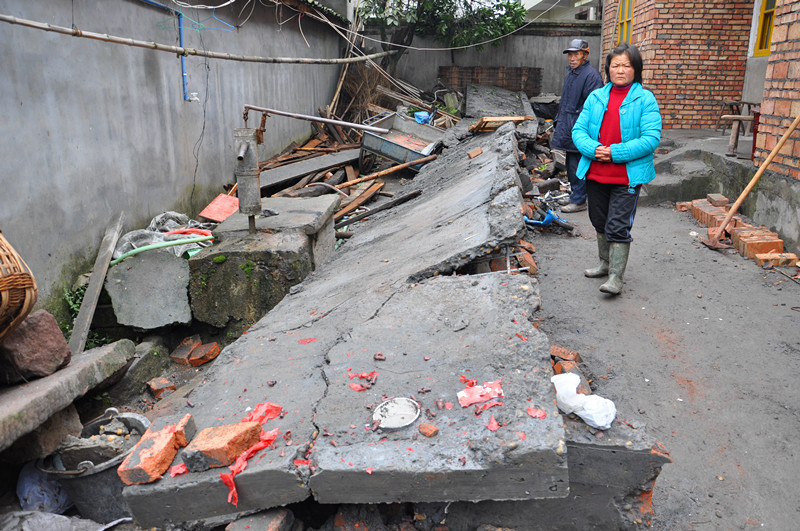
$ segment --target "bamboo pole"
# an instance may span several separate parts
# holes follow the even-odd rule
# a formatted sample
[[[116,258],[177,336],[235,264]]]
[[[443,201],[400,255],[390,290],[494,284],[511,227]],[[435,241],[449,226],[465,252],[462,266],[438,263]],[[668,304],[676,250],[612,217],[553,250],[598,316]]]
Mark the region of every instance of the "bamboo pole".
[[[436,159],[438,155],[428,155],[430,156],[400,164],[391,168],[384,170],[337,185],[336,188],[341,189],[363,182],[372,180],[418,164],[422,164]]]
[[[257,56],[249,56],[209,51],[163,44],[85,31],[74,28],[70,28],[29,20],[7,15],[0,14],[0,22],[20,25],[36,29],[95,40],[177,54],[179,56],[197,56],[215,59],[245,62],[293,64],[344,64],[369,60],[396,53],[396,50],[363,56],[327,59],[319,58],[265,57]]]

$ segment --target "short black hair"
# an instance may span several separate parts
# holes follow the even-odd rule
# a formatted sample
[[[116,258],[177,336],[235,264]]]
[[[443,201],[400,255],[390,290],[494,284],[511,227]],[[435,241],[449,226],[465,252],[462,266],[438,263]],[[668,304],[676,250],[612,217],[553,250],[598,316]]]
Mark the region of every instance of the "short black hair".
[[[634,82],[642,83],[643,60],[636,46],[626,43],[621,43],[606,56],[605,65],[606,80],[610,80],[610,71],[609,71],[612,58],[621,55],[626,55],[629,59],[634,70]]]

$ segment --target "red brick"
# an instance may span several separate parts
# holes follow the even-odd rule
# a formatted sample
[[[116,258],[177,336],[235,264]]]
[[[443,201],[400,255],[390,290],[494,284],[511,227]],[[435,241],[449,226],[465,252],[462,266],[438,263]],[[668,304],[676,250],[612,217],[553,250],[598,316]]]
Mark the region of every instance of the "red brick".
[[[491,260],[489,265],[492,272],[498,272],[507,270],[507,262],[505,257],[501,258],[496,258]]]
[[[751,259],[755,259],[756,254],[771,253],[782,253],[784,249],[784,243],[782,239],[780,239],[769,237],[755,237],[751,238],[745,238],[741,240],[742,246],[739,252],[744,256]]]
[[[527,251],[532,254],[536,252],[536,250],[535,246],[531,243],[524,240],[519,240],[519,247]]]
[[[483,153],[482,148],[479,147],[469,152],[468,155],[469,158],[472,159],[478,156]]]
[[[762,227],[757,227],[745,225],[735,227],[729,231],[731,235],[732,243],[738,249],[741,238],[746,237],[751,237],[755,235],[772,235],[777,236],[777,234],[769,232],[768,230]]]
[[[676,205],[676,210],[682,212],[691,210],[692,203],[687,201],[688,202],[677,202]]]
[[[172,391],[176,389],[175,383],[164,377],[156,377],[147,382],[147,386],[154,397],[158,399]]]
[[[189,356],[188,361],[189,365],[194,366],[199,366],[209,362],[216,358],[220,352],[220,348],[217,342],[212,342],[214,343],[204,344],[199,346],[192,350]]]
[[[192,441],[181,453],[182,460],[190,471],[199,472],[212,468],[230,465],[243,452],[258,442],[262,431],[261,424],[257,422],[242,422],[238,423],[207,428],[199,432]]]
[[[775,266],[790,266],[797,265],[798,257],[793,253],[760,253],[755,255],[755,259],[759,265],[763,265],[768,262]]]
[[[200,346],[202,342],[198,333],[192,336],[184,338],[176,348],[170,355],[173,362],[185,365],[189,365],[189,358],[194,349]]]
[[[551,357],[563,360],[578,362],[579,363],[583,361],[580,356],[578,352],[566,348],[561,346],[555,345],[550,345],[550,353]]]
[[[526,251],[520,250],[519,254],[516,257],[520,267],[526,267],[528,268],[527,272],[532,275],[537,273],[538,267],[532,255]]]
[[[169,423],[175,418],[165,418],[157,419],[143,435],[131,452],[117,469],[118,476],[127,485],[150,483],[160,479],[161,475],[168,469],[176,455],[179,447],[194,435],[195,428],[192,416],[188,413],[176,423]]]
[[[439,428],[429,423],[422,422],[419,427],[419,432],[426,437],[435,437],[439,432]]]
[[[294,523],[295,519],[292,511],[285,508],[272,509],[255,514],[239,518],[235,521],[230,523],[225,527],[225,531],[291,531],[294,527]]]
[[[580,383],[578,384],[577,391],[579,393],[588,395],[592,394],[588,381],[582,373],[576,362],[565,360],[558,360],[553,367],[556,374],[560,374],[568,372],[576,374],[580,376]]]

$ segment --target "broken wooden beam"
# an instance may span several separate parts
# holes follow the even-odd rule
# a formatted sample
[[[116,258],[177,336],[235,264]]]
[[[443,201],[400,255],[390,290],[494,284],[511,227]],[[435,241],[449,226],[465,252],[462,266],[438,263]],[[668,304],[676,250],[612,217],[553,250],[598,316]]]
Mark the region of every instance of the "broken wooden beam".
[[[352,212],[365,203],[381,190],[386,182],[378,180],[373,183],[368,187],[358,193],[357,197],[354,199],[346,206],[334,214],[334,221],[339,221],[343,217],[351,212]]]
[[[469,131],[474,132],[487,132],[495,130],[505,123],[512,122],[516,125],[527,120],[535,120],[535,116],[529,115],[524,116],[512,116],[490,117],[482,117],[474,124],[469,127]]]
[[[436,159],[439,155],[430,155],[425,157],[394,166],[385,170],[384,170],[337,185],[338,189],[346,188],[355,184],[375,179],[419,164],[423,164]]]
[[[357,161],[360,153],[360,149],[349,149],[335,153],[327,154],[308,159],[265,171],[261,172],[261,185],[262,195],[268,190],[294,183],[306,175]]]
[[[381,204],[371,209],[367,212],[351,217],[344,221],[339,221],[334,225],[334,229],[338,229],[349,224],[362,219],[377,212],[391,208],[409,200],[421,194],[422,190],[418,189]]]

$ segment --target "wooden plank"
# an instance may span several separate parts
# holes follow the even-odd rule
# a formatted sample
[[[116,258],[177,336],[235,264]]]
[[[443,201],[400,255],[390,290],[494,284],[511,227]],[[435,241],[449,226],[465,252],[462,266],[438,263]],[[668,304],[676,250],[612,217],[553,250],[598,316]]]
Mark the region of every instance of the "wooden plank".
[[[437,155],[430,155],[425,157],[400,164],[384,170],[337,185],[337,188],[342,189],[363,182],[375,179],[419,164],[423,164],[435,159],[439,156]]]
[[[469,127],[469,131],[476,132],[483,132],[495,130],[506,122],[511,122],[518,124],[526,120],[533,120],[536,118],[532,116],[503,116],[501,117],[482,117],[474,124]]]
[[[101,242],[100,247],[77,317],[73,326],[73,331],[68,345],[73,357],[83,352],[94,313],[103,285],[111,258],[117,242],[121,234],[124,218],[124,212],[121,212],[114,223],[108,227]]]
[[[343,217],[356,209],[360,206],[365,203],[381,190],[386,183],[383,181],[375,181],[346,206],[334,214],[334,221],[339,221]]]
[[[370,211],[354,216],[345,221],[340,221],[334,225],[334,229],[337,229],[348,224],[362,219],[377,212],[391,208],[411,199],[421,194],[422,190],[418,189],[381,204],[375,207],[370,209]]]
[[[293,183],[309,173],[314,173],[334,167],[344,165],[358,160],[360,149],[352,149],[319,156],[268,170],[261,173],[261,187],[262,191],[267,188]]]

